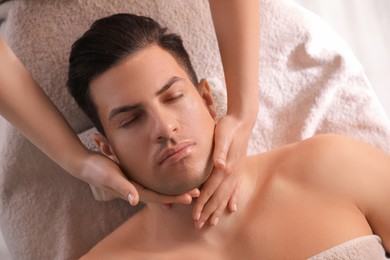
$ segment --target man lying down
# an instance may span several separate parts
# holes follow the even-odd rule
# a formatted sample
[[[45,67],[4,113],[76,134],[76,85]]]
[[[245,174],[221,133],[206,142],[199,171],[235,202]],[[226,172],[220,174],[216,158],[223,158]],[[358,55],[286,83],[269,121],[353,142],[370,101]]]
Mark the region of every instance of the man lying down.
[[[245,166],[238,192],[239,211],[234,214],[227,213],[212,225],[207,223],[201,228],[193,228],[192,205],[174,205],[169,209],[164,209],[160,204],[148,203],[137,213],[99,243],[85,255],[85,259],[292,259],[350,257],[364,259],[385,259],[385,249],[390,252],[390,156],[371,146],[349,138],[333,135],[321,135],[265,153],[248,157],[242,162]],[[99,131],[94,138],[102,153],[119,164],[129,178],[154,191],[167,194],[180,194],[201,186],[209,176],[212,167],[213,135],[216,117],[211,91],[207,81],[203,80],[199,82],[179,36],[167,33],[153,19],[127,14],[118,14],[98,20],[74,45],[71,52],[68,84],[70,91],[80,106],[92,120]]]

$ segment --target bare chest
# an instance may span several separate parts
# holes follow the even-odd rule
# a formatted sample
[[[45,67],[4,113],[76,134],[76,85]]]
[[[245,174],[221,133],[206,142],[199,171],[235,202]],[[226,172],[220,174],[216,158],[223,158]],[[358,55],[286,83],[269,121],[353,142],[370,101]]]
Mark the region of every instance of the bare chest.
[[[243,208],[240,209],[240,216],[230,225],[224,225],[224,235],[212,240],[197,240],[184,242],[180,239],[170,238],[168,234],[162,239],[154,239],[146,241],[147,247],[140,246],[141,250],[132,250],[127,247],[123,252],[123,259],[147,259],[208,259],[212,260],[247,259],[306,259],[337,245],[360,236],[368,235],[372,232],[364,216],[355,205],[329,193],[324,194],[282,181],[274,183],[269,189],[259,188],[261,192]],[[134,230],[132,225],[128,230]],[[134,242],[128,244],[134,246]],[[122,259],[120,256],[114,259]]]
[[[331,196],[318,196],[312,193],[306,194],[304,190],[293,192],[286,187],[284,192],[279,192],[275,195],[262,198],[248,206],[240,221],[234,223],[226,236],[212,245],[205,243],[190,243],[184,244],[178,243],[176,247],[158,254],[158,259],[211,259],[215,260],[222,259],[226,260],[231,259],[305,259],[351,239],[361,236],[371,234],[370,228],[365,218],[355,206]]]

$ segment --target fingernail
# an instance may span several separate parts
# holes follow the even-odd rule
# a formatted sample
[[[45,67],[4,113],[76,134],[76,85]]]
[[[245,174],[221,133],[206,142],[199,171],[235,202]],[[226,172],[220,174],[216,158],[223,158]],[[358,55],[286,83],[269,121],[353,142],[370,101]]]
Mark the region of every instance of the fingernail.
[[[198,212],[195,216],[194,220],[198,221],[200,218],[201,214],[199,213]]]
[[[132,204],[135,198],[133,194],[129,193],[128,196],[128,200],[130,203],[131,204]]]
[[[185,203],[183,204],[191,204],[192,202],[192,197],[190,196],[189,195],[186,199]]]
[[[225,166],[225,161],[223,159],[219,158],[218,160],[217,158],[217,163],[222,166]]]
[[[213,219],[212,224],[214,226],[216,226],[218,224],[219,220],[219,218],[217,217]]]
[[[204,226],[205,222],[203,221],[199,223],[198,229],[200,229]]]

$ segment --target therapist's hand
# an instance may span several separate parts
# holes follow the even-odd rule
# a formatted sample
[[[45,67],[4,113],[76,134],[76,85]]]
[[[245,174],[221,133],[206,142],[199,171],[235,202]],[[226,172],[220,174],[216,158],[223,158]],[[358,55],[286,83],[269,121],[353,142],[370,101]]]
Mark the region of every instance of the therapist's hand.
[[[95,188],[94,193],[96,199],[101,200],[109,200],[115,198],[121,198],[128,201],[133,206],[137,205],[139,201],[150,202],[161,202],[166,208],[168,204],[175,203],[190,204],[193,197],[199,196],[199,190],[195,189],[187,193],[181,195],[171,196],[161,194],[153,192],[134,182],[129,182],[117,164],[113,161],[100,153],[90,152],[86,159],[83,160],[83,165],[81,173],[78,177],[91,185]]]
[[[216,126],[214,139],[215,145],[213,157],[214,168],[208,180],[202,187],[200,195],[196,200],[193,211],[193,217],[195,221],[195,227],[201,229],[207,220],[212,226],[217,224],[222,213],[227,208],[232,212],[237,211],[237,196],[236,191],[240,181],[247,149],[248,143],[253,127],[253,123],[240,117],[228,114],[220,119]]]

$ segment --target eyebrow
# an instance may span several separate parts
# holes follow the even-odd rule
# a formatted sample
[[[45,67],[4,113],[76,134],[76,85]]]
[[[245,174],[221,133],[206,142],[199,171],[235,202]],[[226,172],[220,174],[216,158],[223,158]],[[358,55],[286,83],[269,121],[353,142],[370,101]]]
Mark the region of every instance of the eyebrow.
[[[129,105],[126,105],[115,108],[110,111],[109,116],[109,121],[110,121],[117,115],[121,113],[128,112],[130,112],[139,108],[140,106],[140,104],[133,104]],[[183,79],[177,76],[173,76],[157,91],[155,92],[155,96],[158,96],[162,94],[170,88],[174,83]]]

